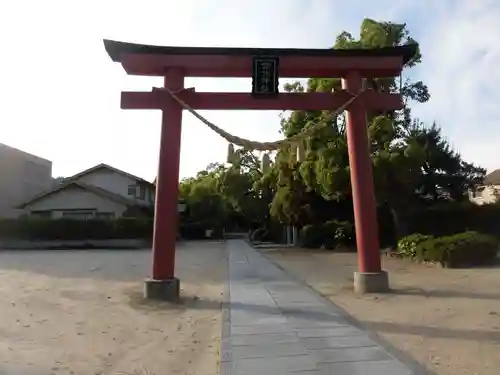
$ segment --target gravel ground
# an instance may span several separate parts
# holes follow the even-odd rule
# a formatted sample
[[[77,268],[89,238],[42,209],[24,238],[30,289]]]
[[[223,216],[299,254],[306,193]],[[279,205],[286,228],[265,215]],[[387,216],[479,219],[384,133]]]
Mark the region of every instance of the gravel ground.
[[[149,302],[142,300],[142,279],[147,277],[150,266],[150,250],[118,251],[0,251],[0,375],[17,375],[74,374],[78,375],[117,374],[179,374],[218,375],[219,342],[221,329],[221,302],[223,297],[227,267],[225,244],[215,242],[183,243],[177,250],[176,274],[181,279],[182,299],[181,303]]]

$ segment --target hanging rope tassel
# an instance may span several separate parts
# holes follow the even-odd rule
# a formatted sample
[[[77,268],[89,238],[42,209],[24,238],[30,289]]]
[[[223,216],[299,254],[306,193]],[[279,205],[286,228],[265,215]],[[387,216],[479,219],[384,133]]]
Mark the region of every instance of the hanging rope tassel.
[[[265,153],[262,158],[261,165],[261,170],[263,174],[267,173],[269,171],[271,164],[271,162],[270,157],[268,153]]]
[[[231,143],[229,143],[228,146],[227,159],[227,163],[234,163],[235,159],[235,154],[234,145]]]
[[[297,147],[297,161],[299,162],[303,162],[305,159],[305,148],[304,141],[300,141],[302,142],[298,142]]]
[[[292,169],[296,163],[298,159],[297,151],[297,147],[295,144],[291,144],[289,148],[289,165]]]

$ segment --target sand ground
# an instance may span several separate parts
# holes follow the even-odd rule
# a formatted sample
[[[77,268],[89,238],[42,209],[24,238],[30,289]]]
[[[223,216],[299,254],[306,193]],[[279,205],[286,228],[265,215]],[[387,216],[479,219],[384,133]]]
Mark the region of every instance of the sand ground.
[[[353,273],[356,269],[356,254],[345,254],[321,251],[294,249],[261,250],[289,272],[304,281],[343,308],[360,321],[362,325],[375,332],[391,344],[439,375],[498,375],[500,367],[500,266],[474,269],[449,270],[430,265],[419,265],[403,260],[383,257],[383,266],[389,273],[393,293],[384,295],[358,296],[352,292]]]
[[[78,375],[144,374],[167,375],[179,374],[218,375],[218,356],[221,327],[221,302],[223,297],[227,267],[225,243],[183,243],[177,250],[177,274],[181,281],[183,301],[177,304],[145,302],[142,298],[142,280],[149,274],[150,250],[115,251],[0,251],[0,374],[21,375],[73,374]]]

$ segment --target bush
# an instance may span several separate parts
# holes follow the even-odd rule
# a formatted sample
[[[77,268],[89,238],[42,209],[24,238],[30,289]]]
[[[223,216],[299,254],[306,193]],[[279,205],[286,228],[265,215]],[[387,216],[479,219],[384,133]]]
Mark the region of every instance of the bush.
[[[341,222],[338,222],[338,224],[337,228],[335,232],[335,238],[340,245],[347,246],[351,245],[355,243],[355,239],[354,226],[352,223],[345,221]]]
[[[324,237],[322,242],[323,246],[327,249],[335,249],[337,246],[337,242],[335,236],[338,226],[338,222],[335,220],[331,220],[326,222],[323,224],[323,235]]]
[[[428,240],[434,239],[434,237],[429,235],[424,235],[419,233],[415,233],[404,237],[398,241],[398,252],[401,256],[409,258],[413,260],[417,258],[417,248],[419,244]]]
[[[354,226],[349,222],[345,221],[341,221],[331,220],[323,224],[323,245],[328,249],[334,249],[338,246],[348,246],[354,244]]]
[[[265,228],[258,228],[251,233],[250,237],[250,241],[255,242],[259,242],[264,241],[269,237],[269,233],[267,229]]]
[[[462,267],[486,264],[491,263],[495,260],[498,250],[498,241],[492,236],[487,235],[472,231],[426,240],[417,245],[416,254],[418,260],[423,261],[438,263],[447,268]]]
[[[311,248],[318,248],[322,246],[324,242],[325,238],[325,234],[323,226],[313,225],[305,225],[300,231],[299,235],[300,243],[300,247]]]
[[[153,230],[153,223],[152,219],[123,218],[115,220],[84,220],[62,219],[55,220],[27,218],[13,220],[0,220],[0,238],[38,241],[41,240],[91,240],[114,239],[151,239]]]
[[[189,240],[196,240],[205,239],[206,235],[205,230],[207,229],[203,224],[196,222],[192,222],[194,223],[184,223],[180,225],[179,230],[181,238]]]
[[[263,237],[266,241],[270,241],[274,243],[281,244],[286,244],[287,242],[286,234],[284,230],[284,227],[278,222],[274,222],[272,221],[267,223],[266,227],[268,231],[268,235]]]

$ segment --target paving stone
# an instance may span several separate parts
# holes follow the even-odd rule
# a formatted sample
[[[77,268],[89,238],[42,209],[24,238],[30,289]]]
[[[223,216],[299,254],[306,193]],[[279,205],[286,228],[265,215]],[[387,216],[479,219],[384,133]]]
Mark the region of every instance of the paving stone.
[[[334,337],[351,336],[360,335],[364,333],[360,330],[351,326],[344,327],[321,329],[296,329],[295,331],[300,338],[317,338]]]
[[[275,316],[271,316],[251,317],[246,318],[242,317],[237,318],[233,318],[231,322],[232,326],[257,326],[276,325],[289,323],[286,317],[278,315]]]
[[[325,329],[332,328],[345,327],[349,326],[348,322],[343,319],[339,318],[334,320],[334,319],[329,321],[315,320],[295,318],[289,318],[288,320],[292,326],[296,329]]]
[[[290,343],[279,343],[262,345],[242,346],[236,346],[232,348],[231,355],[234,360],[240,359],[257,358],[273,358],[303,355],[308,355],[308,350],[298,342],[292,342]]]
[[[280,314],[280,311],[276,309],[269,310],[267,309],[264,311],[259,310],[255,310],[255,309],[251,311],[239,309],[234,309],[230,314],[231,320],[248,320],[252,319],[271,318],[281,318],[288,319],[284,315]]]
[[[227,336],[231,334],[231,322],[229,321],[226,321],[222,322],[222,328],[223,336]]]
[[[354,335],[356,336],[336,337],[324,337],[304,338],[300,340],[301,344],[310,350],[323,349],[348,348],[354,348],[376,346],[377,344],[366,335]]]
[[[390,360],[388,361],[364,362],[354,362],[332,363],[322,363],[318,364],[318,368],[325,374],[357,375],[414,375],[413,372],[398,361],[394,360]]]
[[[235,375],[239,375],[278,374],[285,374],[310,370],[318,370],[317,365],[311,357],[307,355],[300,355],[300,356],[273,358],[259,358],[234,360],[232,368]]]
[[[325,375],[337,374],[346,375],[410,375],[411,371],[368,337],[366,333],[348,323],[345,319],[342,311],[333,304],[322,298],[306,286],[292,279],[284,272],[243,242],[234,240],[228,242],[230,247],[229,300],[224,309],[223,332],[220,351],[221,375],[247,375],[266,374]]]
[[[280,306],[280,309],[283,315],[290,316],[307,317],[311,319],[324,319],[322,320],[330,319],[334,312],[332,312],[329,308],[320,306],[316,307],[308,307],[304,306],[298,307],[286,307]]]
[[[311,355],[317,358],[318,362],[347,362],[370,361],[384,361],[394,359],[385,350],[379,347],[358,347],[356,348],[347,348],[325,349],[310,351]]]
[[[277,324],[273,325],[269,325],[259,326],[260,325],[252,326],[232,326],[231,331],[232,335],[258,335],[263,334],[282,333],[293,332],[293,328],[288,324]]]
[[[227,338],[222,339],[227,341],[233,346],[240,346],[274,344],[284,343],[289,342],[299,342],[299,338],[295,333],[291,332],[285,333],[270,334],[254,335],[234,335],[234,334]]]

